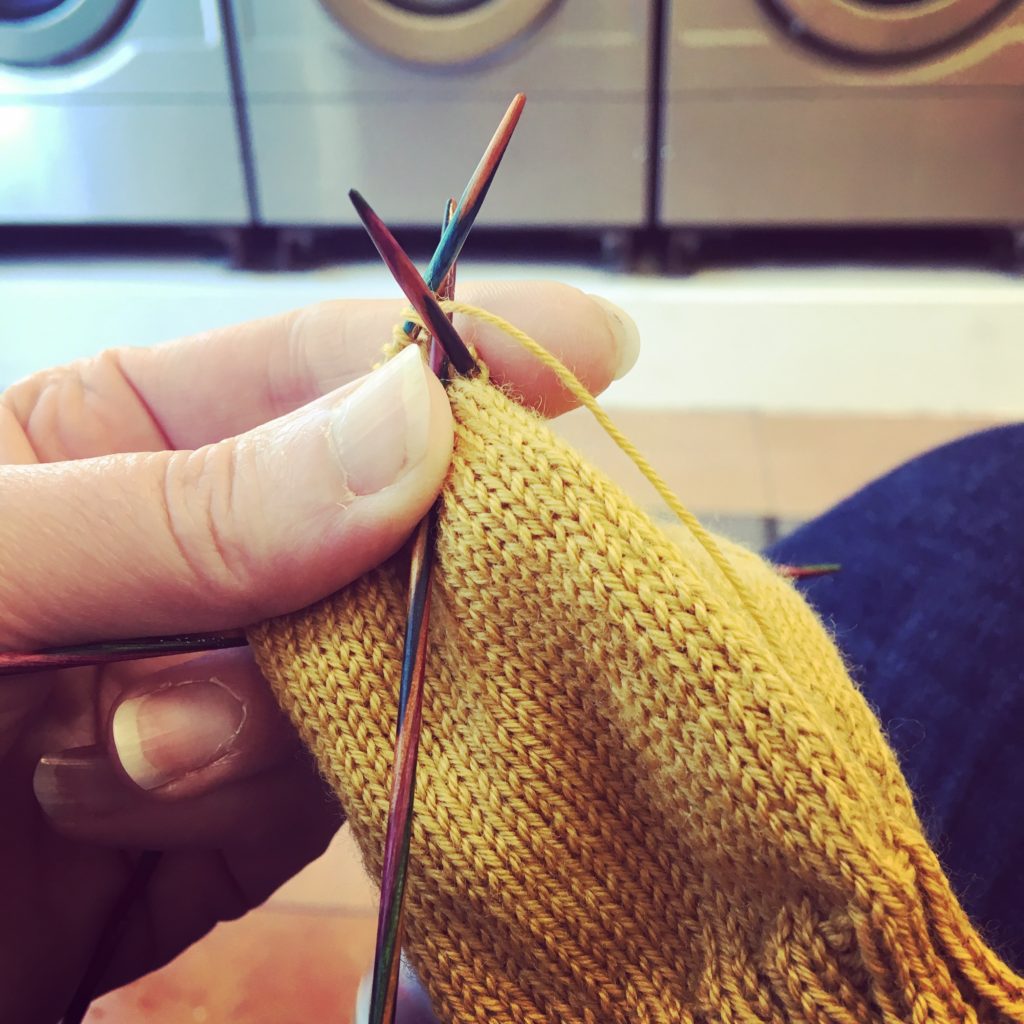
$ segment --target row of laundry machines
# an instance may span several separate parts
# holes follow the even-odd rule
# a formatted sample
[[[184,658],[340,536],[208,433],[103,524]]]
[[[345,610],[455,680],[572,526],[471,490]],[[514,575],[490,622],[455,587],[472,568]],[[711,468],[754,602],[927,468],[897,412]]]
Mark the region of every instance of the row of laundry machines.
[[[345,194],[359,187],[393,224],[435,225],[442,198],[460,189],[513,93],[528,93],[527,110],[482,218],[487,225],[601,229],[839,224],[1024,224],[1024,2],[1020,0],[0,0],[0,224],[245,225],[328,228],[356,224]]]

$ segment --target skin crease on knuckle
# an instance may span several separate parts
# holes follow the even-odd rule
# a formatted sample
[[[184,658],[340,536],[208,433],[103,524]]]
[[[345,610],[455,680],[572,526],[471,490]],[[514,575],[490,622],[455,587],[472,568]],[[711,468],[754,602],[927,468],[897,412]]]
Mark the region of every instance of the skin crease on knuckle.
[[[3,395],[4,404],[12,411],[26,438],[37,452],[40,448],[39,439],[45,439],[48,458],[73,458],[74,440],[69,444],[63,437],[62,422],[69,420],[68,410],[78,410],[83,403],[82,394],[82,379],[76,368],[77,363],[64,367],[40,372],[8,388]]]
[[[94,357],[78,360],[62,367],[41,371],[11,386],[3,395],[3,401],[13,412],[41,461],[48,462],[89,457],[112,452],[160,450],[168,446],[134,387],[123,371],[119,350],[109,349]]]
[[[207,604],[235,608],[254,591],[254,545],[245,542],[260,533],[259,526],[253,527],[251,520],[260,516],[260,502],[250,502],[244,510],[239,509],[237,499],[239,474],[250,472],[251,450],[243,441],[237,440],[205,446],[194,451],[175,451],[167,457],[162,478],[162,499],[169,535],[180,558],[183,581],[187,588],[201,591]]]

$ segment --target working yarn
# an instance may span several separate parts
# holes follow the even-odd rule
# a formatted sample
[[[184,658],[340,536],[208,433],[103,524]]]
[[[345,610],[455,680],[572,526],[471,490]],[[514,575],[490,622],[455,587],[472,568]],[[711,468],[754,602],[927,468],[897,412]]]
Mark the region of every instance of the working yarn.
[[[407,899],[407,949],[443,1021],[506,1022],[927,1022],[1024,1020],[1024,984],[986,947],[964,915],[923,833],[902,775],[874,717],[852,683],[828,634],[790,583],[754,554],[693,527],[671,537],[530,412],[483,379],[456,379],[448,390],[457,427],[454,457],[442,497]],[[260,666],[343,804],[371,874],[379,878],[388,807],[408,568],[397,558],[326,601],[252,629],[251,640]]]

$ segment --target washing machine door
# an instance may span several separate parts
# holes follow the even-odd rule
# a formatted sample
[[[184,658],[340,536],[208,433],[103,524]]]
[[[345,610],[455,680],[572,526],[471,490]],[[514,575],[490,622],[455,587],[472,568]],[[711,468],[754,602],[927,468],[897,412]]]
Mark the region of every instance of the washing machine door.
[[[879,61],[901,60],[933,52],[954,44],[982,29],[1005,10],[1016,5],[1019,0],[764,0],[784,20],[791,34],[821,47],[850,57]]]
[[[326,9],[352,34],[385,55],[423,66],[450,66],[471,63],[495,53],[530,34],[562,0],[320,0]]]
[[[121,27],[136,0],[0,0],[0,63],[22,67],[41,67],[63,64],[92,52],[108,40]]]

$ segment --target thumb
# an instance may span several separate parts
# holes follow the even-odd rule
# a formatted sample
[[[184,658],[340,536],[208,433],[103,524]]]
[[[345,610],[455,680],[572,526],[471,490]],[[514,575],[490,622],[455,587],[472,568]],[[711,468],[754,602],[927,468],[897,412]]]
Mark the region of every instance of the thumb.
[[[192,451],[129,454],[49,465],[0,467],[0,645],[24,649],[94,639],[207,630],[241,625],[301,607],[345,585],[393,553],[429,507],[442,482],[452,449],[452,417],[442,388],[425,367],[417,349],[411,347],[368,377],[282,418],[240,436]]]

